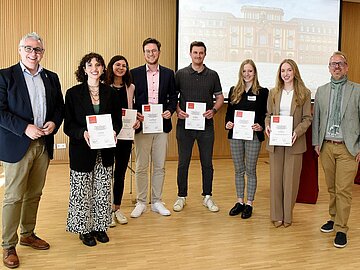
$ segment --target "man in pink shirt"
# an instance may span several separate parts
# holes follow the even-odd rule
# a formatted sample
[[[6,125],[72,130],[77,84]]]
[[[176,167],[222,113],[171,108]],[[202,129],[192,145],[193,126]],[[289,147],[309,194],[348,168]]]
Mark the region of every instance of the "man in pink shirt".
[[[147,38],[143,43],[143,51],[146,64],[138,67],[131,70],[135,87],[135,107],[138,111],[138,118],[142,123],[144,120],[142,109],[142,105],[157,104],[162,104],[163,110],[162,116],[163,120],[163,131],[159,133],[146,133],[140,128],[135,136],[136,170],[135,176],[136,180],[137,202],[135,207],[130,216],[136,218],[146,211],[146,206],[148,190],[148,173],[150,160],[152,163],[151,188],[151,210],[164,216],[168,216],[172,213],[162,204],[162,194],[165,172],[165,162],[167,149],[168,133],[172,130],[171,115],[175,112],[177,104],[177,96],[175,86],[174,71],[158,64],[160,53],[161,42],[153,38]]]

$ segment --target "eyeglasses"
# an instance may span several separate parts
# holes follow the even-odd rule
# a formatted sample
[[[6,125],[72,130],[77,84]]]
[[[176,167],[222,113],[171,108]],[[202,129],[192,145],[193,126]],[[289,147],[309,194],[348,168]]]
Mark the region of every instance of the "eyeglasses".
[[[25,51],[25,52],[30,53],[34,52],[33,51],[37,54],[41,54],[43,53],[45,49],[39,47],[35,47],[27,46],[22,45],[22,46],[19,47],[23,47]]]
[[[340,67],[344,67],[348,64],[345,62],[342,61],[338,62],[330,62],[329,65],[330,67],[334,68],[338,66]]]
[[[151,50],[145,50],[145,53],[148,55],[152,53],[153,54],[157,53],[159,51],[157,49],[153,49]]]

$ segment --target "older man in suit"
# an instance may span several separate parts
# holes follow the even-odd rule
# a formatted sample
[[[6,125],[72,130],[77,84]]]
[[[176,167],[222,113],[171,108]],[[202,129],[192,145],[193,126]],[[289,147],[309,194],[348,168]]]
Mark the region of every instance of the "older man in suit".
[[[5,173],[5,184],[2,214],[2,233],[3,261],[4,265],[10,268],[15,268],[19,266],[19,261],[15,248],[18,241],[17,229],[20,223],[20,244],[40,250],[44,250],[50,247],[48,243],[34,234],[38,207],[45,181],[49,161],[53,156],[54,135],[62,123],[64,111],[64,104],[59,80],[56,74],[39,65],[45,51],[42,39],[35,32],[25,35],[20,41],[18,50],[22,60],[17,64],[6,69],[0,70],[0,158],[3,162]]]
[[[352,195],[352,187],[357,171],[360,158],[360,85],[349,81],[347,77],[348,69],[347,59],[344,53],[338,51],[333,53],[329,62],[329,70],[331,74],[331,81],[328,83],[318,88],[315,98],[313,127],[312,134],[312,142],[318,155],[320,155],[321,162],[323,167],[330,197],[329,208],[330,220],[322,226],[320,230],[326,234],[335,230],[336,234],[334,241],[334,247],[342,248],[347,245],[347,235],[348,228],[347,224],[350,213]]]
[[[171,214],[169,210],[165,208],[161,200],[165,173],[165,162],[167,149],[168,133],[172,130],[171,115],[175,112],[177,103],[177,96],[175,86],[174,71],[158,64],[160,53],[161,42],[153,38],[146,38],[143,43],[143,47],[144,57],[146,64],[136,68],[131,71],[135,86],[135,107],[138,111],[138,118],[143,123],[144,117],[142,114],[142,105],[149,104],[163,104],[163,132],[159,133],[148,133],[144,134],[142,130],[135,135],[136,167],[137,204],[130,216],[137,219],[146,209],[146,205],[148,189],[148,172],[150,157],[153,167],[151,186],[151,210],[167,217]]]

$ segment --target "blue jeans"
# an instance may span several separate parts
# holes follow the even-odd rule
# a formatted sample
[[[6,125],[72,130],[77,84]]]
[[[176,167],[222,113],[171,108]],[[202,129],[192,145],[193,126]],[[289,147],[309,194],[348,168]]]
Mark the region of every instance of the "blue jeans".
[[[200,159],[202,171],[202,184],[203,190],[202,195],[212,195],[213,167],[212,160],[214,140],[214,125],[207,125],[204,131],[192,130],[186,130],[184,127],[184,123],[178,122],[177,127],[176,134],[178,149],[179,158],[178,163],[178,173],[177,177],[178,191],[178,196],[183,197],[187,197],[188,183],[188,171],[191,159],[192,151],[195,140],[197,141],[199,151],[200,155]]]

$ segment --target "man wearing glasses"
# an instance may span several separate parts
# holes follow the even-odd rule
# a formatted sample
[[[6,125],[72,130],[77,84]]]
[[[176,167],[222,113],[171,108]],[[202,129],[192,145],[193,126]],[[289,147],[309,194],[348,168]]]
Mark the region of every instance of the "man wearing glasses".
[[[360,159],[360,85],[349,81],[347,77],[348,69],[347,59],[344,53],[338,51],[333,53],[329,62],[329,70],[331,74],[331,81],[328,83],[318,88],[315,98],[313,123],[312,130],[312,142],[316,152],[320,157],[324,172],[330,198],[329,207],[330,220],[320,228],[321,232],[328,233],[335,231],[336,235],[334,241],[334,246],[341,249],[347,245],[347,238],[346,236],[348,229],[347,223],[350,215],[352,187],[356,176]]]
[[[3,163],[5,174],[5,182],[2,215],[2,234],[3,262],[6,267],[15,268],[19,266],[19,261],[15,248],[18,242],[17,230],[20,223],[20,245],[28,246],[40,250],[49,249],[49,244],[35,235],[36,216],[40,199],[45,181],[49,160],[53,158],[53,151],[54,135],[62,123],[64,110],[64,104],[58,75],[42,67],[40,63],[44,53],[43,41],[39,35],[33,32],[25,35],[20,41],[18,50],[21,58],[20,62],[8,68],[0,70],[0,159]]]
[[[146,211],[147,196],[148,190],[148,175],[149,163],[152,162],[151,191],[151,210],[164,216],[168,216],[172,213],[162,204],[162,192],[165,174],[165,162],[167,149],[168,133],[172,130],[171,115],[175,112],[177,103],[177,97],[175,87],[174,71],[158,64],[159,59],[161,43],[157,40],[153,38],[146,38],[143,43],[143,51],[146,64],[131,70],[135,87],[135,107],[138,111],[138,118],[143,124],[144,118],[142,111],[142,105],[157,104],[162,104],[163,131],[159,133],[145,133],[140,128],[135,136],[136,168],[136,177],[137,201],[136,206],[131,214],[132,218],[140,217],[142,213]]]

